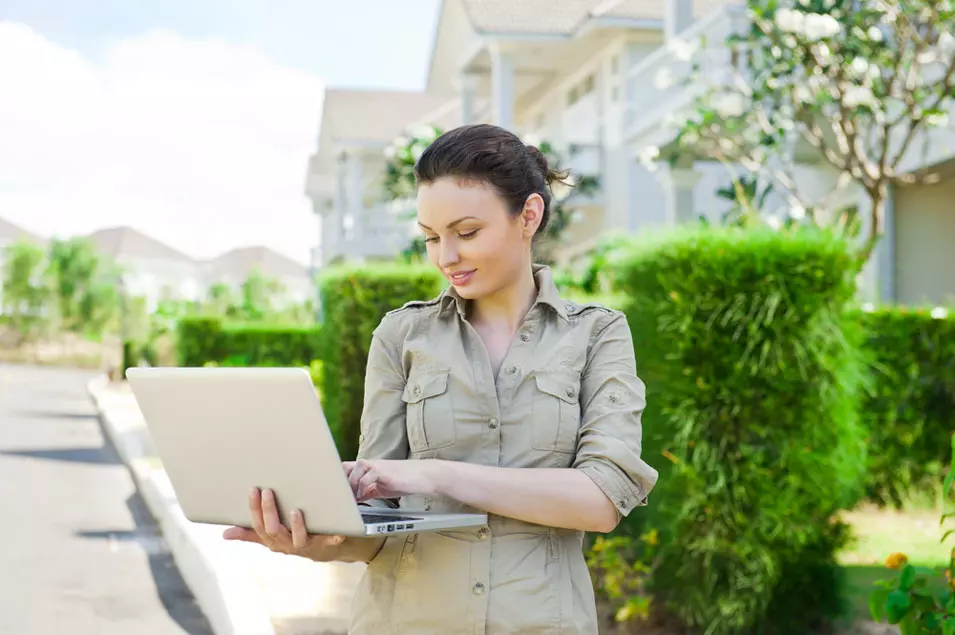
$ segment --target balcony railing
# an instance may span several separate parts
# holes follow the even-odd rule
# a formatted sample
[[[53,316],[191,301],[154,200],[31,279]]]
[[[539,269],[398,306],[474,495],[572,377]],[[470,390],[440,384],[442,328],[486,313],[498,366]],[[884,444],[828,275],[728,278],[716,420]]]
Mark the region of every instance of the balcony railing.
[[[631,68],[626,78],[629,101],[625,108],[624,122],[628,137],[632,139],[652,130],[662,128],[668,116],[687,106],[704,88],[704,84],[684,85],[685,81],[692,70],[691,58],[699,64],[699,74],[710,83],[727,82],[740,63],[739,55],[725,42],[732,33],[742,33],[748,23],[745,8],[741,3],[724,6],[709,16],[696,22],[682,33],[672,42],[663,45]]]

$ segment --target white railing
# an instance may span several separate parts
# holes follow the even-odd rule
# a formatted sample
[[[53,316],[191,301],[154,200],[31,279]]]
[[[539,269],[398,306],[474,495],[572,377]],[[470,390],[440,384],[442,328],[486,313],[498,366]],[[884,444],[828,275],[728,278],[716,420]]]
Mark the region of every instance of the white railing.
[[[602,177],[604,170],[604,149],[599,143],[579,144],[571,143],[568,147],[566,154],[567,160],[567,166],[575,176],[587,176]]]
[[[699,66],[699,73],[709,84],[729,80],[733,70],[740,62],[737,55],[726,43],[727,37],[734,33],[742,33],[747,26],[745,6],[738,4],[724,6],[709,16],[694,23],[671,42],[665,44],[633,66],[628,72],[626,78],[628,102],[625,107],[624,124],[629,138],[652,128],[659,129],[668,116],[687,106],[703,87],[702,82],[698,85],[684,85],[695,61]]]
[[[324,263],[341,256],[348,260],[383,258],[397,256],[408,246],[414,234],[414,219],[404,217],[413,209],[414,201],[397,201],[381,204],[366,210],[359,224],[344,228],[342,241],[333,242],[321,256]]]

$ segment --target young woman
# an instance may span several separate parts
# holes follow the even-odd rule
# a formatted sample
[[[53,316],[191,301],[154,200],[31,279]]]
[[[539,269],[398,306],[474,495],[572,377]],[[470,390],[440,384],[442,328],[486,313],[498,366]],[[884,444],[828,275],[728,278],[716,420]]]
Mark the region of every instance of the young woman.
[[[595,598],[583,551],[584,532],[609,532],[636,506],[644,505],[658,475],[640,456],[645,389],[636,372],[632,339],[624,314],[596,305],[562,301],[547,267],[532,264],[532,240],[547,224],[551,201],[550,185],[559,178],[541,153],[504,129],[484,124],[456,128],[436,140],[417,162],[418,222],[426,237],[429,258],[451,285],[433,301],[413,302],[385,316],[373,335],[368,361],[358,461],[344,464],[357,499],[364,504],[446,512],[483,510],[489,517],[486,527],[364,539],[307,535],[299,512],[288,529],[278,520],[271,491],[250,493],[253,529],[229,528],[225,537],[262,543],[273,550],[323,561],[369,562],[353,607],[351,635],[405,633],[417,635],[542,633],[597,634]]]

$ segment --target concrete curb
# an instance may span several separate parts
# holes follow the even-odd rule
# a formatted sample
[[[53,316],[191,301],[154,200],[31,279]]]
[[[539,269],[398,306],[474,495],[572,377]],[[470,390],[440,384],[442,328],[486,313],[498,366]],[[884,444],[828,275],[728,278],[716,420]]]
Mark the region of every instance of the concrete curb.
[[[99,414],[103,429],[129,470],[148,508],[160,526],[165,540],[183,577],[209,621],[216,635],[276,635],[268,607],[252,574],[234,554],[245,545],[230,544],[221,539],[221,528],[198,525],[186,519],[179,506],[166,474],[158,464],[147,429],[143,426],[124,425],[120,414],[110,410],[103,398],[110,381],[104,376],[90,381],[87,388]]]

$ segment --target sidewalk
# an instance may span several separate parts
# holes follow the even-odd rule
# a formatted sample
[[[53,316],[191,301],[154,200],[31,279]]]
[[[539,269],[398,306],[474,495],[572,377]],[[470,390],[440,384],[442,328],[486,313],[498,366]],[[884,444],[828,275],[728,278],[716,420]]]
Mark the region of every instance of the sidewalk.
[[[143,497],[156,520],[183,576],[209,620],[216,635],[337,635],[346,633],[353,592],[364,570],[364,564],[316,563],[300,558],[273,553],[258,545],[226,541],[221,538],[222,527],[191,523],[182,514],[169,481],[155,452],[133,395],[126,384],[110,383],[104,376],[89,383],[88,390],[100,414],[104,429],[132,474]]]

